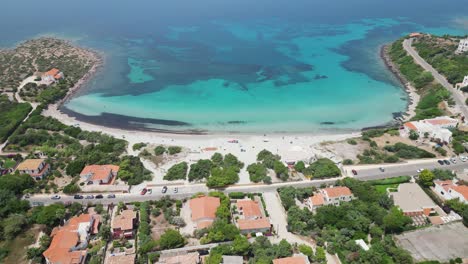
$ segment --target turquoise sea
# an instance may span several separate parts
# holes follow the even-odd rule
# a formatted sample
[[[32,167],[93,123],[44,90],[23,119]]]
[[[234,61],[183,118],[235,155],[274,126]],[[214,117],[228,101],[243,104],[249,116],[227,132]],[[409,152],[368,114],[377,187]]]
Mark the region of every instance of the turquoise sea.
[[[8,2],[0,12],[1,46],[10,46],[25,39],[42,35],[50,35],[70,39],[81,45],[99,50],[105,54],[105,67],[91,82],[62,107],[63,111],[86,121],[111,126],[137,129],[188,130],[248,132],[312,132],[353,130],[388,123],[408,106],[407,96],[398,82],[386,68],[379,56],[380,46],[413,31],[422,31],[437,34],[468,34],[468,6],[457,0],[438,1],[434,0],[423,1],[339,0],[321,1],[315,0],[279,1],[217,1],[211,0],[189,1],[98,1],[84,0],[71,3],[47,0],[40,3],[50,7],[48,15],[34,7],[35,0]]]

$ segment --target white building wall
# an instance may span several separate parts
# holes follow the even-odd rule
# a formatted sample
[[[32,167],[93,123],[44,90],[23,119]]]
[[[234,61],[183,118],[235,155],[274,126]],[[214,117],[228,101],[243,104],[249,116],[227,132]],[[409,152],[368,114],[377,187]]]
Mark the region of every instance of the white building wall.
[[[456,52],[458,53],[462,53],[468,51],[468,38],[466,39],[462,39],[460,42]]]
[[[451,194],[447,191],[444,190],[442,186],[436,184],[434,190],[435,188],[435,191],[445,199],[448,200],[452,199],[452,198]]]
[[[452,199],[458,199],[462,202],[466,204],[468,204],[468,202],[464,197],[463,195],[452,189],[450,189],[450,191]]]

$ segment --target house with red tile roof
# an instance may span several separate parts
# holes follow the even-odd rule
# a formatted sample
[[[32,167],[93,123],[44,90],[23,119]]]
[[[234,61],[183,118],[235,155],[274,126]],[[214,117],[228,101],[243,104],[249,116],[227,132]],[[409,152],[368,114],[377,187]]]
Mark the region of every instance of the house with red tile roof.
[[[133,238],[135,231],[134,231],[137,219],[137,214],[135,211],[131,210],[123,210],[123,211],[113,217],[111,224],[112,233],[114,238],[119,238],[123,237],[128,238]]]
[[[340,186],[327,188],[322,189],[315,193],[310,198],[306,200],[306,204],[308,205],[309,209],[313,211],[318,208],[325,205],[333,205],[337,206],[342,202],[348,202],[355,198],[354,197],[351,191],[348,187]]]
[[[447,143],[451,142],[452,137],[452,133],[449,129],[455,128],[458,124],[458,120],[445,116],[430,119],[426,119],[422,120],[404,123],[403,127],[403,131],[405,135],[409,136],[411,131],[415,131],[420,137],[424,137],[426,133],[430,139],[443,143]]]
[[[435,186],[434,187],[434,191],[440,195],[446,200],[457,199],[464,203],[468,203],[468,186],[462,185],[457,185],[455,181],[450,180],[446,180],[444,181],[434,181]]]
[[[428,216],[436,210],[437,206],[432,200],[421,188],[418,184],[414,183],[403,183],[398,186],[398,191],[390,193],[392,198],[393,198],[395,205],[399,207],[405,215],[412,217],[413,216]]]
[[[191,218],[193,222],[197,224],[197,229],[202,229],[210,226],[214,221],[216,217],[216,212],[220,204],[220,198],[216,197],[202,196],[200,197],[194,198],[189,201],[189,205],[191,210]]]
[[[50,169],[50,165],[46,163],[44,159],[26,159],[17,166],[16,171],[17,171],[22,174],[27,174],[29,175],[36,180],[42,180],[49,173]]]
[[[58,69],[54,68],[42,74],[41,78],[43,82],[50,85],[51,84],[59,80],[64,78],[64,74]]]
[[[92,184],[109,184],[112,180],[113,178],[117,177],[119,169],[119,166],[115,165],[89,165],[84,167],[84,168],[80,174],[80,176],[84,182],[89,185]]]
[[[44,251],[43,256],[45,257],[47,264],[84,264],[87,254],[87,248],[90,234],[93,232],[96,221],[100,221],[93,214],[83,214],[72,218],[62,227],[54,228],[51,234],[52,240],[48,249]]]
[[[237,225],[240,230],[242,234],[259,233],[267,233],[271,232],[271,224],[269,219],[262,214],[261,205],[258,201],[254,201],[250,199],[243,199],[236,202],[236,206],[240,217],[237,221]]]
[[[273,264],[310,264],[310,262],[308,259],[308,257],[302,254],[295,254],[294,256],[290,257],[274,259],[273,262]]]

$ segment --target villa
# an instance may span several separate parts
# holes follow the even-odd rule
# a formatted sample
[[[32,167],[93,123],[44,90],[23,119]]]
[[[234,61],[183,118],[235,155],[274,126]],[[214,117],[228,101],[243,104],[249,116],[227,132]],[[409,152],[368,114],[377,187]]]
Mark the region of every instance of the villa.
[[[19,173],[23,174],[27,174],[34,178],[36,180],[41,180],[47,175],[50,170],[50,165],[46,163],[44,159],[27,159],[20,163],[16,169]]]
[[[119,166],[113,165],[89,165],[84,168],[80,174],[80,176],[83,180],[85,182],[89,185],[94,184],[109,184],[112,180],[113,178],[117,177],[118,172],[119,170]]]
[[[426,135],[430,138],[441,143],[447,144],[451,142],[452,136],[452,132],[448,129],[456,128],[458,124],[458,120],[445,116],[439,117],[417,121],[408,122],[403,125],[403,132],[409,136],[411,131],[417,132],[420,137],[425,137]]]
[[[259,202],[248,199],[238,200],[236,205],[240,214],[241,218],[237,220],[237,225],[240,230],[242,234],[261,233],[266,233],[271,231],[271,224],[268,218],[264,218]]]
[[[202,196],[200,197],[194,198],[189,201],[189,205],[191,210],[191,218],[194,223],[196,223],[198,229],[208,228],[214,221],[216,217],[216,211],[220,205],[220,198],[216,197]]]
[[[123,237],[128,238],[133,238],[135,233],[134,230],[137,218],[137,214],[135,211],[131,210],[124,210],[114,217],[111,223],[112,234],[114,238],[119,238]]]
[[[405,215],[410,216],[428,216],[436,210],[437,206],[430,198],[421,188],[418,184],[414,183],[403,183],[398,186],[398,191],[390,194],[393,198],[394,202],[402,211]]]
[[[84,264],[87,254],[87,248],[90,234],[92,234],[96,225],[96,221],[100,221],[94,215],[88,214],[83,214],[79,216],[71,218],[66,225],[53,229],[51,234],[52,240],[48,249],[43,254],[47,264]]]
[[[44,83],[48,85],[49,85],[59,80],[64,78],[64,74],[58,69],[54,68],[42,74],[41,78]]]
[[[325,205],[334,205],[336,206],[340,204],[340,202],[348,202],[355,198],[354,197],[351,191],[348,187],[338,187],[334,187],[326,188],[322,189],[305,201],[311,211],[313,211],[318,208]]]
[[[462,202],[466,204],[468,204],[468,186],[462,185],[457,185],[455,181],[450,180],[447,180],[443,181],[435,181],[434,184],[435,184],[434,191],[445,199],[445,200],[458,199]]]
[[[311,262],[307,259],[309,258],[303,254],[295,254],[294,256],[290,257],[275,259],[273,260],[273,264],[308,264]]]
[[[468,38],[464,39],[461,39],[459,43],[459,45],[456,51],[457,54],[463,53],[467,51],[468,51]]]

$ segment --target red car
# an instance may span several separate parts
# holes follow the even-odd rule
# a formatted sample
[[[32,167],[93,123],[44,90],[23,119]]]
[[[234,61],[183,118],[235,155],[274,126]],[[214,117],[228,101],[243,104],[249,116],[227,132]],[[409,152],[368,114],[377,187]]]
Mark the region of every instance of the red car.
[[[357,171],[353,169],[352,171],[353,175],[357,175]]]
[[[148,191],[147,188],[143,188],[141,192],[141,195],[145,195],[147,192]]]

